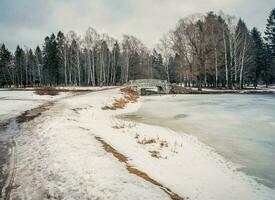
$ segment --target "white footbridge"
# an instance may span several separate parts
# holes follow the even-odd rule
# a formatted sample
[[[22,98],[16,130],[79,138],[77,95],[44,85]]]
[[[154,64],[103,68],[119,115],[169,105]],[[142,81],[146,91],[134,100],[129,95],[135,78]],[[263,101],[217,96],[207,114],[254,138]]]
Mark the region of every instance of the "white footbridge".
[[[160,94],[167,94],[170,92],[171,84],[165,80],[153,79],[138,79],[136,80],[130,80],[127,85],[134,88],[138,91],[139,94],[151,93]]]

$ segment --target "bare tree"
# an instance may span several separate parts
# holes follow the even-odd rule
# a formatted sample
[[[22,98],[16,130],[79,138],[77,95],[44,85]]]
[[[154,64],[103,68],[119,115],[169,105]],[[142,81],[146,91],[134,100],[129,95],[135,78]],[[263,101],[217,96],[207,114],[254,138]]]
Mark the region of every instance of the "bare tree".
[[[167,79],[168,82],[170,82],[169,65],[169,61],[170,57],[174,55],[173,46],[173,42],[172,40],[173,34],[174,33],[170,32],[167,34],[163,35],[161,39],[160,40],[160,44],[158,45],[158,49],[161,53],[163,57],[163,60],[165,68]]]
[[[88,78],[87,79],[88,84],[92,83],[93,86],[96,85],[95,78],[95,52],[93,52],[93,48],[99,43],[100,37],[96,30],[90,27],[86,31],[84,39],[84,44],[87,50],[87,74]]]

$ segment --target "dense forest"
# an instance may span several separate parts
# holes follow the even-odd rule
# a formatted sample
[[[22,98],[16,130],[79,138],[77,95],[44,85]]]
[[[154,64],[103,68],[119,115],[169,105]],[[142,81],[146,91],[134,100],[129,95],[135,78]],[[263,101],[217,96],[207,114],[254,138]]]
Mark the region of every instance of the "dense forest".
[[[174,29],[163,35],[157,46],[152,50],[148,49],[140,40],[133,36],[124,35],[122,41],[120,42],[106,34],[98,34],[94,28],[88,28],[83,36],[77,35],[75,31],[70,31],[66,34],[59,32],[46,37],[42,47],[38,46],[34,49],[23,48],[18,46],[13,54],[2,43],[0,51],[0,87],[11,87],[72,85],[87,86],[120,85],[134,79],[150,78],[163,79],[172,82],[200,88],[207,87],[242,88],[248,85],[252,85],[256,88],[259,83],[267,85],[275,83],[275,8],[269,15],[263,37],[257,28],[249,30],[244,21],[235,17],[221,13],[217,14],[213,12],[193,15],[180,19]]]

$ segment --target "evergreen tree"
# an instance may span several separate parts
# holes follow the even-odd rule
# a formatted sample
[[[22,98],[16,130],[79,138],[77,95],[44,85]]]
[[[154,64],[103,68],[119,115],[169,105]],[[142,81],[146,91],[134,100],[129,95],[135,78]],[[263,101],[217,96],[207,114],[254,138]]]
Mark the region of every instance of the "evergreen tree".
[[[49,83],[50,85],[54,85],[59,84],[59,69],[58,56],[58,52],[56,38],[54,34],[51,34],[51,36],[45,38],[45,43],[43,48],[43,52],[44,68],[46,76],[45,77],[45,81]]]
[[[252,71],[254,78],[254,87],[257,87],[261,74],[265,68],[265,54],[264,43],[260,33],[257,28],[254,27],[251,32],[253,40],[254,52],[254,64],[255,66],[253,71]]]
[[[9,72],[8,68],[12,57],[10,52],[6,48],[4,44],[3,43],[0,49],[0,85],[3,86],[6,84],[10,84],[11,81],[9,75],[8,71]]]
[[[31,48],[28,52],[27,57],[28,55],[27,63],[27,67],[29,70],[29,75],[28,73],[29,78],[28,79],[30,84],[33,85],[36,81],[37,83],[38,77],[35,69],[36,67],[36,59],[34,54],[33,53],[33,52]]]
[[[36,65],[35,70],[38,77],[38,79],[36,83],[38,84],[42,84],[43,77],[42,76],[42,72],[43,68],[42,70],[43,65],[42,54],[41,50],[39,46],[37,46],[35,52]]]
[[[160,79],[165,80],[166,78],[166,74],[165,69],[163,65],[163,61],[161,53],[160,55],[154,48],[152,58],[153,78],[156,79]]]
[[[266,55],[268,60],[267,60],[265,68],[266,68],[264,74],[266,84],[268,84],[268,82],[274,82],[275,76],[275,9],[273,9],[270,14],[267,20],[266,30],[265,31],[265,36],[264,38],[266,42],[266,46],[267,48],[265,52]]]
[[[122,82],[121,81],[121,71],[120,54],[120,48],[118,42],[115,42],[114,46],[112,50],[112,57],[113,71],[112,75],[113,74],[112,82],[113,84],[118,83]]]
[[[271,50],[272,55],[275,56],[275,7],[271,12],[267,20],[267,22],[266,29],[264,33],[265,33],[265,35],[264,39],[265,39],[268,46]]]
[[[58,69],[59,77],[61,82],[63,83],[67,82],[65,80],[66,67],[65,64],[65,60],[66,52],[65,54],[66,49],[65,38],[64,34],[60,31],[59,31],[56,38],[57,46],[57,55],[58,63],[59,71]]]
[[[25,53],[22,48],[18,45],[15,52],[15,59],[16,75],[16,82],[17,86],[21,86],[22,87],[26,85],[26,80],[24,75],[25,73],[25,68],[26,62]]]

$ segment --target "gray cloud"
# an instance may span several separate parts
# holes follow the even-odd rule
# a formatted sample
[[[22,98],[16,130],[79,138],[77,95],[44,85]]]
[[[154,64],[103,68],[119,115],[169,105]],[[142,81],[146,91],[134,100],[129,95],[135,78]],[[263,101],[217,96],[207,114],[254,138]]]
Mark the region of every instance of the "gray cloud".
[[[206,0],[111,0],[0,0],[0,42],[6,43],[9,48],[14,49],[17,44],[33,47],[37,44],[41,44],[44,37],[52,32],[56,32],[59,30],[66,32],[72,29],[76,31],[80,34],[84,32],[90,25],[100,32],[106,32],[115,37],[120,39],[123,34],[134,34],[150,47],[154,46],[162,35],[170,29],[174,27],[179,18],[186,16],[193,13],[206,12],[213,10],[217,12],[222,10],[226,13],[235,15],[244,19],[250,28],[255,26],[262,30],[264,29],[267,17],[271,9],[275,7],[275,0]]]

